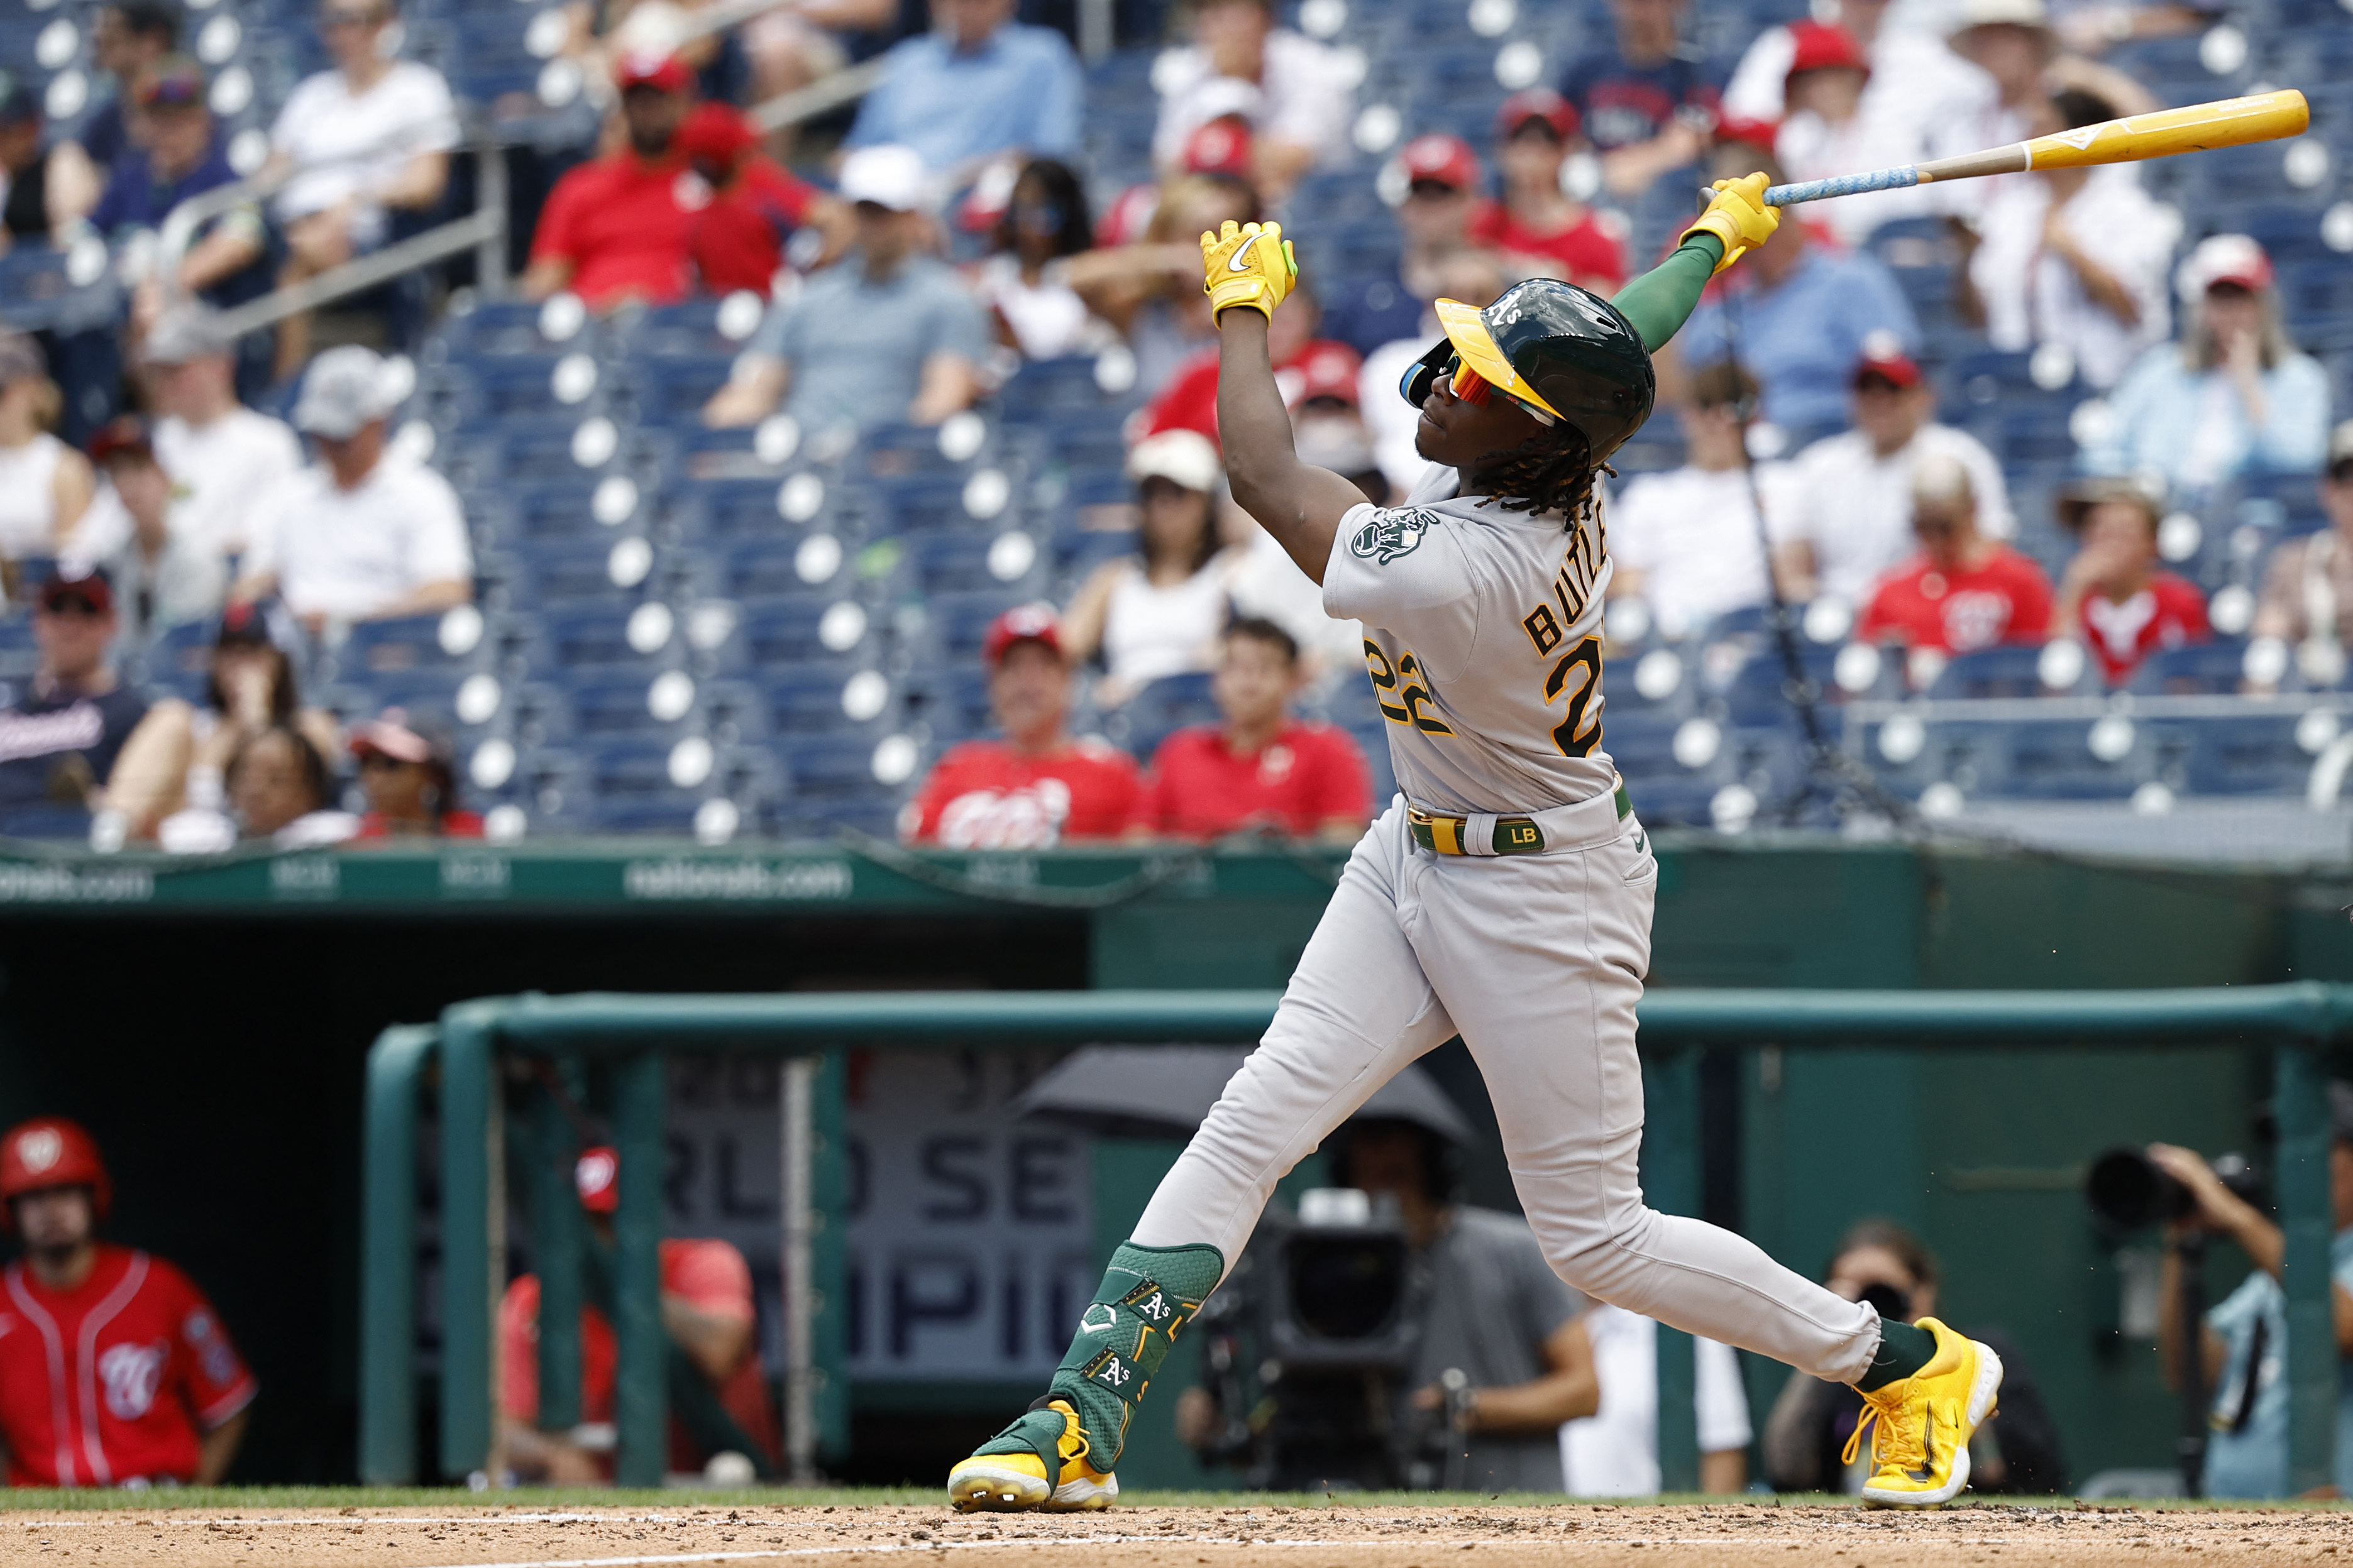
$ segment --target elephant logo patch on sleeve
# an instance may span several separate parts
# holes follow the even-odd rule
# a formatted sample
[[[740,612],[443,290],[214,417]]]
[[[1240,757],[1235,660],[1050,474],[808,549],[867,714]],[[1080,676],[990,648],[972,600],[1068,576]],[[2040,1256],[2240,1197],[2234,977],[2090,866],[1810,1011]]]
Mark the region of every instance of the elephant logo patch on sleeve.
[[[1429,513],[1417,510],[1377,510],[1351,539],[1351,552],[1385,566],[1417,549],[1433,521]]]

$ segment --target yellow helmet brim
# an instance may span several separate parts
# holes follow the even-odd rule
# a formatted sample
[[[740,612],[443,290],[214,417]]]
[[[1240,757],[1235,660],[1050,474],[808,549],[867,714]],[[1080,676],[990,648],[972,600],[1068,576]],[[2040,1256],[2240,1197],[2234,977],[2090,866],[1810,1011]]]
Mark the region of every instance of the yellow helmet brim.
[[[1557,419],[1562,416],[1517,374],[1496,342],[1481,310],[1460,301],[1441,299],[1435,301],[1435,310],[1447,337],[1465,364],[1494,388]]]

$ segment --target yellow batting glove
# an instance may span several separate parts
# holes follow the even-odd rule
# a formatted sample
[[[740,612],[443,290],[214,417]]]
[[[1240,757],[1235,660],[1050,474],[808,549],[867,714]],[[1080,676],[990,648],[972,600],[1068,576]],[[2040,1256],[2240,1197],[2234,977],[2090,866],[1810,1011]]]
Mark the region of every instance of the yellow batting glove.
[[[1717,193],[1704,212],[1678,239],[1702,233],[1716,236],[1724,245],[1724,255],[1714,270],[1718,274],[1730,267],[1747,250],[1761,246],[1776,232],[1780,219],[1779,208],[1764,204],[1763,195],[1769,180],[1764,173],[1758,173],[1737,179],[1715,181],[1712,188]]]
[[[1213,321],[1230,306],[1248,306],[1270,317],[1293,288],[1299,271],[1292,244],[1282,238],[1281,226],[1275,223],[1239,225],[1228,219],[1219,233],[1203,232],[1200,237],[1205,273],[1205,290],[1211,301]]]

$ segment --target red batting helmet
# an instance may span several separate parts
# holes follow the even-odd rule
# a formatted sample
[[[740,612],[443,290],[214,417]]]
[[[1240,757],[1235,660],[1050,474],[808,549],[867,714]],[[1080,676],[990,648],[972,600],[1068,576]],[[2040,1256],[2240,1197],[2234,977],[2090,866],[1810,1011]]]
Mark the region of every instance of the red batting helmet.
[[[25,1121],[0,1136],[0,1205],[27,1193],[58,1186],[86,1185],[91,1188],[95,1214],[102,1219],[111,1205],[111,1184],[93,1139],[79,1123],[60,1117],[42,1117]],[[13,1212],[0,1206],[0,1223],[14,1230]]]

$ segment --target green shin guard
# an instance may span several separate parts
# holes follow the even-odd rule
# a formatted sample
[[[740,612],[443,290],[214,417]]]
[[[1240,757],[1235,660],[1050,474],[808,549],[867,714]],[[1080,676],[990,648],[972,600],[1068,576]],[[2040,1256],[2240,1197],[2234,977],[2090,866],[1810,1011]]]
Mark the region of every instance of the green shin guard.
[[[1146,1247],[1124,1242],[1116,1251],[1046,1394],[1031,1409],[978,1450],[979,1454],[1036,1452],[1043,1461],[1050,1489],[1060,1483],[1062,1419],[1046,1407],[1050,1401],[1066,1402],[1077,1411],[1094,1469],[1109,1473],[1116,1463],[1132,1414],[1180,1330],[1198,1311],[1224,1274],[1224,1260],[1214,1247]]]

